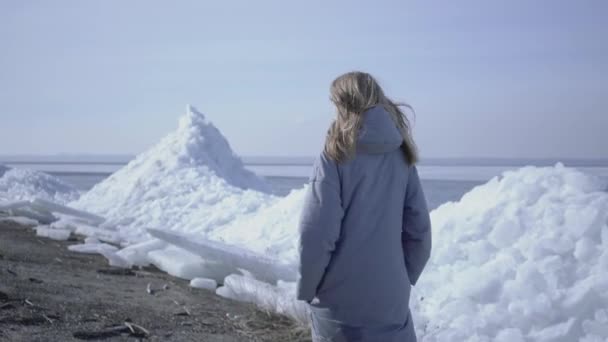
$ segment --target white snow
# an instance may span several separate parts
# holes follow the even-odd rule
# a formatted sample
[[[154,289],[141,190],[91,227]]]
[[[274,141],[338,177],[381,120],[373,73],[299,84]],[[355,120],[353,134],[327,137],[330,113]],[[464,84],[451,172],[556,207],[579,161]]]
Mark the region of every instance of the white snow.
[[[127,165],[83,195],[78,201],[72,202],[71,206],[98,214],[108,219],[104,226],[115,226],[129,243],[143,242],[148,239],[145,228],[155,228],[197,234],[204,234],[215,227],[227,223],[241,215],[255,211],[274,197],[258,190],[267,190],[267,185],[253,173],[245,169],[241,161],[232,151],[227,141],[212,123],[190,105],[186,114],[180,120],[178,129],[164,138],[154,147],[138,156]]]
[[[292,191],[287,197],[274,201],[265,207],[253,213],[241,216],[226,225],[216,227],[208,236],[212,239],[225,242],[279,260],[286,265],[296,265],[299,259],[297,226],[307,188]]]
[[[97,242],[97,243],[93,242],[93,243],[78,244],[69,246],[68,249],[71,251],[90,254],[103,254],[109,252],[115,252],[119,249],[117,247],[109,244],[101,243]]]
[[[432,257],[412,295],[411,305],[420,341],[608,341],[608,194],[605,180],[558,164],[554,167],[527,167],[507,172],[470,191],[458,202],[446,203],[431,213],[434,241]],[[294,299],[298,238],[297,225],[306,189],[296,190],[283,199],[267,194],[263,182],[244,168],[221,133],[197,111],[190,107],[177,130],[69,206],[94,213],[107,219],[102,224],[63,217],[49,228],[89,235],[84,245],[70,246],[70,250],[103,254],[112,264],[124,267],[153,264],[173,275],[187,279],[206,278],[205,285],[224,282],[215,292],[222,296],[256,303],[264,308],[289,315],[304,322],[309,318],[307,305]],[[100,242],[110,242],[122,248]]]
[[[211,290],[215,291],[217,287],[217,283],[214,279],[202,278],[193,278],[190,282],[190,286],[196,288]]]
[[[598,335],[591,325],[597,311],[608,307],[608,264],[601,261],[608,259],[608,195],[605,182],[576,170],[558,166],[542,168],[527,167],[516,171],[506,172],[502,178],[496,178],[464,195],[460,202],[445,204],[432,212],[434,247],[431,260],[416,289],[413,300],[419,333],[423,341],[472,340],[472,335],[479,340],[517,339],[521,334],[525,340],[552,341],[572,341],[592,333],[607,339],[608,334]],[[514,327],[518,330],[501,330]]]
[[[0,165],[0,204],[3,202],[10,202],[28,200],[32,200],[36,198],[40,198],[62,204],[72,201],[78,198],[79,194],[76,189],[62,181],[50,175],[37,171],[25,169],[8,168]]]

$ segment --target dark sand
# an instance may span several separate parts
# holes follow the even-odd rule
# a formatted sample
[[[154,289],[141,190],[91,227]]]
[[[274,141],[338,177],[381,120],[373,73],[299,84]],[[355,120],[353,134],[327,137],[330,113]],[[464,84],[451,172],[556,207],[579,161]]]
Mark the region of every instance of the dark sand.
[[[190,288],[187,281],[175,278],[153,269],[134,270],[128,274],[107,274],[102,272],[111,269],[102,256],[82,254],[69,251],[67,246],[77,241],[57,241],[36,237],[34,231],[20,225],[0,221],[0,341],[81,341],[85,339],[107,341],[279,341],[310,341],[309,332],[287,318],[263,312],[248,304],[231,301],[217,296],[211,291]],[[124,322],[131,322],[149,331],[149,335],[135,326],[130,330]],[[150,295],[146,289],[149,283],[159,291]],[[162,291],[164,285],[169,287]]]

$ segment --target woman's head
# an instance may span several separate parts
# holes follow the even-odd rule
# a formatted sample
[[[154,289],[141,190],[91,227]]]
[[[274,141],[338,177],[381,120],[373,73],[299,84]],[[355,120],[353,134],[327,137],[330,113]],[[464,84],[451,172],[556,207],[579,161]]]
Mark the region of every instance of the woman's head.
[[[401,147],[409,163],[414,165],[418,160],[417,149],[412,137],[409,121],[399,107],[404,106],[411,109],[410,105],[394,102],[386,97],[378,82],[368,73],[354,71],[341,75],[332,82],[330,90],[330,97],[337,110],[337,116],[329,130],[325,145],[325,153],[336,162],[343,162],[353,157],[356,150],[356,143],[363,120],[363,113],[370,108],[381,104],[391,115],[404,139]]]

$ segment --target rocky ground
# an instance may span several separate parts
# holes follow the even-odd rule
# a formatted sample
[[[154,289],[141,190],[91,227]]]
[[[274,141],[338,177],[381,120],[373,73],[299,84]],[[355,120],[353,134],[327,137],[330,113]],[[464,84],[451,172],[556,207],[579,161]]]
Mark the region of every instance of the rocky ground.
[[[109,267],[105,259],[98,255],[81,254],[69,251],[67,246],[77,241],[57,241],[36,237],[34,231],[18,224],[2,221],[0,225],[0,341],[81,341],[85,340],[128,341],[144,340],[153,341],[311,341],[308,331],[287,318],[263,312],[250,305],[232,301],[216,296],[213,292],[190,288],[187,281],[172,277],[155,269],[122,270]]]

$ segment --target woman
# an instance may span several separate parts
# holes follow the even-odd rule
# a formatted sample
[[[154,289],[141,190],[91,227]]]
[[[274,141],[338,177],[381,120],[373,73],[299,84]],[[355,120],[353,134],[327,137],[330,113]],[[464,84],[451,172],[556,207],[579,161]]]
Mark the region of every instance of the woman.
[[[337,117],[330,127],[323,152],[315,164],[310,186],[300,223],[300,271],[301,277],[298,283],[298,299],[311,302],[313,341],[354,341],[405,342],[416,341],[409,305],[410,286],[416,283],[429,257],[431,248],[431,231],[429,214],[416,168],[417,152],[407,119],[397,104],[388,99],[372,76],[361,72],[350,72],[337,78],[331,85],[331,99],[337,110]]]

